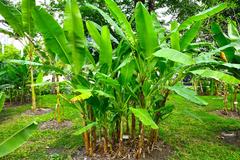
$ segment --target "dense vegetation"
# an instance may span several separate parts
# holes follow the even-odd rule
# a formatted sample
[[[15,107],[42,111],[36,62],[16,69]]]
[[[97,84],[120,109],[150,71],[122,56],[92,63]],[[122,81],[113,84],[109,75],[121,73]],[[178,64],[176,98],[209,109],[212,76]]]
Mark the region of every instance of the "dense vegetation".
[[[219,21],[206,25],[206,21],[223,11],[229,9],[230,3],[221,3],[190,17],[186,18],[179,23],[173,20],[170,24],[170,29],[165,28],[158,19],[156,14],[148,12],[154,10],[153,1],[147,1],[147,7],[141,2],[135,2],[131,13],[124,13],[114,0],[105,0],[105,6],[103,10],[98,6],[87,3],[83,6],[93,11],[108,23],[103,25],[90,20],[83,20],[76,0],[67,0],[64,6],[64,14],[57,18],[53,16],[45,9],[35,5],[35,1],[29,0],[22,0],[20,9],[4,1],[0,1],[0,13],[4,19],[4,23],[8,25],[12,30],[1,29],[0,31],[13,37],[26,44],[24,50],[26,54],[20,56],[12,51],[8,54],[1,56],[1,95],[1,104],[14,102],[26,103],[31,96],[31,107],[33,114],[42,109],[37,104],[38,95],[51,93],[56,95],[56,101],[54,117],[59,124],[64,121],[62,116],[64,112],[63,106],[72,107],[80,122],[75,127],[74,136],[82,135],[85,148],[85,154],[91,157],[96,154],[111,155],[115,158],[124,158],[128,151],[129,144],[132,144],[133,152],[128,157],[139,159],[148,151],[153,149],[160,141],[159,135],[165,134],[164,127],[159,127],[167,122],[174,109],[179,106],[178,102],[168,103],[169,96],[174,93],[199,106],[205,106],[209,103],[196,94],[209,95],[223,95],[226,115],[230,111],[235,113],[239,112],[237,95],[240,82],[240,57],[239,52],[240,38],[237,22],[230,18],[227,25],[227,35],[221,28]],[[23,144],[37,127],[37,122],[33,122],[0,144],[0,157],[8,154]],[[201,121],[199,117],[190,111],[185,111],[188,115]],[[43,81],[44,75],[52,75],[51,81],[47,82]],[[233,93],[229,110],[228,93]],[[205,36],[207,31],[210,31],[209,36]],[[218,90],[224,89],[222,93]]]

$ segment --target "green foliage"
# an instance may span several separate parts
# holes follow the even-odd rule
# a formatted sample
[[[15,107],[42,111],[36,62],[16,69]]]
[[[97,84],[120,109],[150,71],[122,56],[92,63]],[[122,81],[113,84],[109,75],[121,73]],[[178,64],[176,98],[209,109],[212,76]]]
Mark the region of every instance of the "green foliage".
[[[110,32],[107,27],[108,26],[103,26],[102,30],[101,41],[100,48],[100,52],[99,63],[102,65],[107,64],[108,67],[111,68],[112,62],[112,47],[110,37]]]
[[[70,53],[69,49],[67,45],[67,40],[62,29],[59,24],[55,21],[51,15],[46,12],[43,8],[36,8],[33,12],[33,17],[35,25],[41,33],[42,34],[45,41],[45,44],[48,51],[51,54],[55,57],[56,54],[61,60],[67,64],[68,64],[71,62]]]
[[[153,54],[155,55],[153,56],[160,57],[176,62],[188,65],[194,64],[194,60],[191,58],[192,57],[188,55],[180,52],[176,50],[168,48],[164,48],[164,49],[159,50]]]
[[[109,15],[99,8],[93,5],[89,4],[85,5],[91,9],[98,11],[102,16],[110,25],[114,27],[114,29],[118,35],[122,37],[124,40],[125,38],[125,36],[122,30],[118,25]]]
[[[218,5],[208,9],[195,15],[188,18],[179,26],[177,30],[180,31],[185,29],[189,26],[199,21],[205,20],[206,19],[222,11],[228,7],[228,3],[222,3]]]
[[[91,37],[86,40],[83,21],[76,0],[67,0],[65,8],[63,29],[58,23],[49,13],[42,8],[36,7],[33,11],[33,17],[37,30],[42,36],[44,40],[46,48],[50,55],[51,63],[57,66],[62,66],[63,73],[69,80],[67,84],[73,94],[73,98],[67,98],[58,93],[58,98],[62,99],[77,110],[83,119],[82,128],[75,134],[79,135],[84,133],[84,142],[88,148],[89,141],[87,137],[93,137],[93,131],[86,132],[93,127],[104,131],[104,136],[98,135],[104,139],[105,150],[108,150],[108,136],[113,133],[118,133],[118,140],[120,144],[126,127],[125,120],[129,120],[128,116],[133,114],[144,125],[139,125],[139,142],[137,154],[141,154],[143,146],[144,138],[148,132],[143,132],[145,127],[156,130],[161,120],[169,116],[173,109],[173,105],[167,105],[168,96],[172,90],[189,101],[202,105],[208,104],[195,95],[194,92],[183,87],[175,85],[190,73],[207,78],[211,78],[221,80],[233,84],[240,83],[237,79],[220,71],[209,70],[208,68],[223,66],[215,61],[211,55],[222,49],[208,52],[202,55],[189,48],[199,34],[201,26],[204,20],[218,13],[228,6],[224,3],[209,9],[189,18],[179,25],[176,21],[171,24],[171,31],[166,31],[157,20],[157,17],[151,16],[142,3],[138,3],[134,11],[134,16],[128,19],[128,15],[124,14],[119,6],[112,0],[105,0],[106,5],[113,19],[100,9],[88,4],[88,6],[101,14],[110,25],[101,27],[91,21],[86,22],[88,33]],[[28,62],[23,60],[18,62],[24,65],[37,62]],[[43,79],[40,73],[38,79]],[[200,49],[195,44],[195,49]],[[86,56],[90,61],[86,61]],[[111,146],[117,146],[115,143]],[[95,43],[92,43],[92,38]]]
[[[178,31],[174,32],[173,32],[170,37],[171,43],[171,48],[176,50],[180,51],[180,35]],[[171,31],[173,31],[177,29],[178,27],[179,26],[177,21],[173,21],[171,24]]]
[[[202,26],[202,22],[200,21],[197,22],[191,26],[192,27],[188,30],[186,32],[182,37],[180,41],[181,51],[182,51],[187,48],[194,39],[198,34],[201,26]]]
[[[212,26],[211,30],[212,30],[213,35],[214,39],[217,43],[219,47],[225,46],[231,43],[231,41],[226,36],[223,32],[221,28],[217,23],[213,23]],[[235,52],[233,47],[228,47],[230,48],[226,48],[224,51],[224,52],[226,55],[227,60],[232,61],[234,56],[234,52]]]
[[[123,31],[125,34],[127,39],[130,43],[130,44],[134,46],[135,44],[135,37],[133,31],[131,27],[131,25],[128,21],[126,16],[117,5],[113,0],[105,0],[105,2],[108,7],[108,10],[109,8],[111,14],[115,19],[121,26]]]
[[[157,33],[156,33],[154,29],[152,17],[142,3],[138,3],[135,10],[136,32],[137,31],[138,42],[141,49],[141,50],[146,58],[150,57],[153,53],[158,47]]]
[[[82,67],[84,64],[87,50],[86,45],[86,39],[84,33],[84,29],[81,15],[76,0],[68,0],[66,4],[64,18],[65,16],[64,23],[64,30],[66,34],[68,41],[70,50],[71,50],[73,65],[73,69],[76,74],[80,72]]]
[[[233,22],[235,21],[230,21],[228,24],[228,35],[230,39],[234,40],[238,40],[240,37],[240,35],[238,31],[236,23]]]
[[[0,144],[0,157],[2,157],[12,152],[18,148],[26,142],[32,134],[37,128],[37,123],[35,122],[33,122],[19,131],[17,132],[13,135]]]
[[[240,80],[235,78],[235,77],[229,75],[221,72],[219,71],[215,71],[208,69],[204,69],[200,70],[195,70],[190,72],[196,75],[198,75],[205,78],[210,78],[220,81],[231,84],[236,85],[238,85],[240,82]]]
[[[176,85],[177,86],[168,87],[168,88],[176,93],[182,97],[188,100],[189,101],[190,101],[199,105],[204,105],[204,106],[208,104],[207,102],[196,96],[196,94],[193,90],[185,88],[184,86],[180,86]]]
[[[154,129],[158,129],[158,125],[153,121],[149,113],[146,109],[137,108],[139,109],[137,109],[130,107],[131,112],[138,118],[139,118],[139,119],[144,125],[149,126]]]
[[[22,36],[23,34],[23,30],[22,15],[20,11],[14,7],[9,5],[2,1],[0,3],[0,13],[4,18],[7,22],[13,29],[16,33],[17,35]]]
[[[74,133],[74,135],[80,135],[87,131],[93,127],[97,125],[97,122],[93,122],[91,123],[77,131],[77,132]]]
[[[5,94],[2,92],[0,92],[0,113],[2,110],[4,105],[5,99]]]
[[[23,27],[26,32],[31,35],[33,35],[34,27],[32,16],[32,11],[34,10],[35,6],[35,0],[22,0],[21,13],[22,11],[22,19]]]

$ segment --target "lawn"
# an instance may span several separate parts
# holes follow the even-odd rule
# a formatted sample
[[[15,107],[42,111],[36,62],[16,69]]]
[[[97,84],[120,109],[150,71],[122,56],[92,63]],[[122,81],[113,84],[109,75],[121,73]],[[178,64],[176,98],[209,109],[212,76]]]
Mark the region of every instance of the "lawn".
[[[171,95],[167,104],[172,104],[176,107],[171,115],[161,123],[160,128],[161,129],[160,134],[161,139],[166,143],[171,146],[174,151],[172,156],[168,159],[174,160],[172,159],[215,160],[215,159],[222,160],[236,160],[240,159],[240,149],[235,146],[222,142],[219,138],[221,131],[228,130],[233,130],[240,129],[240,120],[229,118],[223,118],[211,112],[222,108],[223,104],[221,97],[212,97],[214,96],[202,97],[210,104],[205,107],[198,106],[186,101],[180,97],[175,95]],[[64,104],[64,119],[73,121],[72,128],[68,129],[54,130],[39,130],[30,138],[28,142],[14,152],[5,157],[1,158],[1,160],[36,159],[71,159],[71,155],[82,145],[83,145],[81,136],[74,136],[72,133],[78,128],[81,123],[81,119],[79,117],[79,113],[74,109]],[[53,112],[38,116],[33,116],[22,114],[31,107],[28,105],[22,105],[24,106],[13,107],[9,107],[3,110],[0,114],[0,142],[8,137],[18,130],[32,121],[35,120],[39,123],[53,119],[54,115]],[[38,101],[38,106],[53,108],[54,110],[55,102],[55,96],[51,95],[43,96]]]

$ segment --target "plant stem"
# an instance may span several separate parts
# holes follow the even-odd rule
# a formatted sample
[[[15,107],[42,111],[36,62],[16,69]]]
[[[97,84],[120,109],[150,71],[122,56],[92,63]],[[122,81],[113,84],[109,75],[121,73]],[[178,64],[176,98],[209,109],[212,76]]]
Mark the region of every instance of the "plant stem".
[[[104,153],[106,154],[108,151],[108,135],[107,128],[105,127],[103,127],[104,137]]]
[[[120,128],[119,133],[119,157],[122,153],[123,147],[123,127],[122,116],[120,119],[120,126],[119,130]]]
[[[233,105],[234,111],[235,112],[237,112],[237,103],[238,105],[237,96],[238,91],[238,87],[237,85],[234,89]]]
[[[33,67],[31,63],[30,65],[30,71],[31,85],[32,99],[32,110],[35,111],[36,109],[36,97],[34,83],[33,71]],[[33,62],[33,44],[31,43],[30,42],[29,55],[30,62]]]
[[[227,114],[228,108],[228,100],[227,97],[228,99],[228,95],[227,91],[228,93],[227,89],[227,85],[226,84],[222,84],[224,85],[224,109],[226,112]]]
[[[60,105],[60,89],[59,84],[56,84],[56,88],[57,100],[56,106],[57,114],[57,120],[59,124],[61,121]],[[57,74],[56,77],[56,82],[59,82],[59,78]]]
[[[136,159],[140,159],[142,155],[143,148],[144,142],[144,127],[142,123],[140,123],[140,130],[139,141],[137,153],[136,155]]]
[[[135,137],[136,121],[136,119],[133,113],[132,115],[132,124],[131,128],[132,126],[131,133],[131,138],[134,139]]]

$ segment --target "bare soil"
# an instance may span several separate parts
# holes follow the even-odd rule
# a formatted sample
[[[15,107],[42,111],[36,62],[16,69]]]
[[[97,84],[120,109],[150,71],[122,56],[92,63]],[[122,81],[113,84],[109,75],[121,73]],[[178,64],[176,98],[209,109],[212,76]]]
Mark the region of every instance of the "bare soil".
[[[67,120],[65,120],[59,123],[55,120],[49,120],[51,121],[47,121],[40,124],[39,128],[42,130],[46,130],[50,129],[54,130],[58,130],[66,128],[71,128],[72,126],[72,122]]]
[[[221,132],[220,137],[224,142],[229,144],[234,145],[238,147],[240,147],[240,130],[236,130],[238,131],[227,131]]]
[[[25,102],[23,103],[19,102],[15,102],[9,103],[11,102],[5,102],[4,105],[4,107],[8,108],[9,107],[18,107],[24,105],[29,105],[32,103],[30,102]]]
[[[108,153],[109,154],[104,154],[101,147],[100,148],[100,143],[98,143],[97,148],[92,157],[90,157],[86,156],[85,148],[83,147],[78,150],[72,157],[73,160],[83,160],[81,159],[88,160],[135,160],[135,156],[137,148],[138,147],[136,147],[138,143],[136,140],[135,142],[131,141],[125,141],[123,150],[120,154],[117,146],[113,148],[112,152]],[[150,147],[145,146],[142,159],[141,157],[141,160],[167,160],[173,153],[173,149],[168,145],[161,141],[158,141],[156,144]],[[145,145],[148,143],[146,141]]]
[[[31,109],[24,112],[25,115],[32,115],[30,116],[37,115],[41,115],[49,113],[53,110],[52,109],[46,108],[37,108],[35,111],[31,110]]]
[[[224,110],[217,110],[212,112],[218,115],[222,116],[226,118],[233,118],[240,119],[240,114],[237,112],[231,111],[227,111],[227,112]]]

